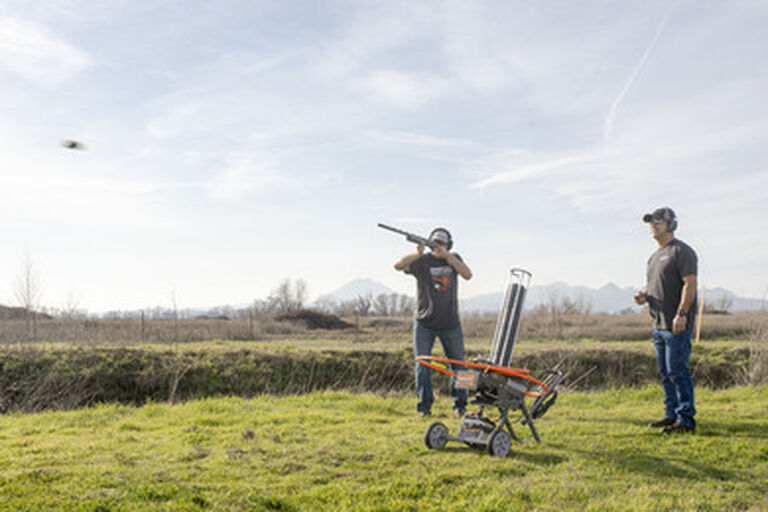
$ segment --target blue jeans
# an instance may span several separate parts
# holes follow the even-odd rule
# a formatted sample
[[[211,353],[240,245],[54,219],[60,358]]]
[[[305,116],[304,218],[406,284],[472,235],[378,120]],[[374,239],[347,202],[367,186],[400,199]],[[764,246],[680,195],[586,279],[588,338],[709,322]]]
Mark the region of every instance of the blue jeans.
[[[691,429],[695,429],[695,414],[693,381],[689,369],[688,363],[691,350],[691,336],[692,332],[690,329],[676,335],[667,330],[654,330],[652,334],[658,367],[665,395],[665,416],[679,421]]]
[[[414,326],[414,352],[416,356],[427,356],[431,355],[435,337],[439,337],[446,357],[452,359],[464,361],[465,356],[462,326],[447,330],[437,330],[424,327],[417,321]],[[417,410],[421,412],[430,412],[434,400],[431,379],[431,369],[416,362],[415,373],[416,391],[418,399]],[[450,387],[454,410],[466,410],[467,398],[466,390],[456,390],[455,385],[455,378],[451,378]],[[462,367],[455,365],[451,365],[454,371]]]

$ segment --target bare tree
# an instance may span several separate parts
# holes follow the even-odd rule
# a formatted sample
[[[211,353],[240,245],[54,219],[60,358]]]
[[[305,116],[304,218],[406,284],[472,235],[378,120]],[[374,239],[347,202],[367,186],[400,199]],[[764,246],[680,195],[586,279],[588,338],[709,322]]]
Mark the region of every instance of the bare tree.
[[[24,309],[28,333],[31,339],[36,338],[36,319],[35,314],[42,292],[39,276],[35,268],[31,255],[26,251],[22,263],[22,267],[20,272],[17,276],[14,285],[14,292],[16,299],[20,306]]]
[[[728,314],[733,305],[734,300],[734,296],[725,293],[715,300],[704,301],[704,311],[708,313],[717,314]]]
[[[575,297],[565,296],[561,296],[558,290],[550,289],[546,289],[546,302],[540,304],[533,309],[533,314],[539,316],[549,316],[553,322],[557,322],[563,315],[571,315],[588,316],[591,314],[592,302],[581,293]]]
[[[373,302],[371,294],[365,295],[358,295],[353,299],[354,309],[356,316],[366,316],[370,313],[372,306]]]
[[[389,303],[388,309],[391,316],[397,316],[399,312],[398,305],[398,301],[399,297],[397,293],[392,293],[388,295]]]
[[[72,320],[85,318],[87,315],[87,311],[81,308],[79,298],[72,292],[70,292],[61,309],[61,317],[66,320]]]
[[[175,290],[171,291],[171,299],[173,315],[174,325],[174,343],[179,341],[179,314],[178,307]]]
[[[307,298],[307,284],[303,279],[299,279],[292,285],[290,279],[284,279],[271,294],[268,299],[272,310],[282,312],[296,311],[302,307]]]
[[[297,309],[300,309],[307,300],[308,292],[308,287],[306,281],[302,279],[297,279],[294,284],[294,299],[297,305]]]
[[[326,313],[332,313],[338,310],[338,301],[330,297],[323,297],[314,302],[314,308],[321,312]]]
[[[354,300],[349,300],[345,301],[340,301],[337,305],[335,309],[335,314],[339,316],[355,316],[356,314],[355,304]]]
[[[386,294],[383,293],[376,296],[375,300],[373,305],[375,314],[379,316],[390,316],[389,300]]]
[[[264,317],[264,316],[269,313],[270,309],[270,304],[268,300],[255,299],[252,304],[251,308],[250,308],[256,318]]]
[[[416,305],[414,298],[404,294],[400,294],[398,302],[398,316],[408,316],[414,312]]]
[[[589,316],[591,309],[591,301],[583,296],[581,293],[575,298],[567,297],[563,297],[560,301],[559,307],[563,315],[574,315]]]
[[[280,283],[276,289],[274,289],[268,298],[270,305],[270,309],[278,311],[287,311],[291,309],[290,304],[291,300],[290,281],[289,279],[285,279]]]

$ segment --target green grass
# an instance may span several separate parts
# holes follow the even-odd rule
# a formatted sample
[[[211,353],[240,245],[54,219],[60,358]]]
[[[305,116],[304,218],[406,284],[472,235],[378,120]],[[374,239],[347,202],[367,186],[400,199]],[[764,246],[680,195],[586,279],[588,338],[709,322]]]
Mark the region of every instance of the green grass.
[[[441,451],[425,448],[422,435],[430,421],[444,421],[453,431],[459,422],[450,416],[449,399],[439,396],[434,416],[429,420],[416,417],[413,396],[323,392],[299,396],[207,399],[178,405],[152,404],[137,408],[111,404],[77,411],[0,415],[0,510],[517,510],[765,510],[768,503],[768,387],[744,387],[715,391],[697,388],[699,433],[665,438],[644,425],[662,414],[660,386],[562,395],[554,408],[537,423],[543,442],[516,444],[507,459],[500,459],[453,442]],[[520,425],[515,431],[528,442],[531,433]]]

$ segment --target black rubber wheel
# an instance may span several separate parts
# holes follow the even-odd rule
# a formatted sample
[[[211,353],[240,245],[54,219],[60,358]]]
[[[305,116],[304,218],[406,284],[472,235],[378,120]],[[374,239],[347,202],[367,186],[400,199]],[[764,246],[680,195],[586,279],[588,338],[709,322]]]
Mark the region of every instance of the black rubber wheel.
[[[511,447],[511,439],[505,430],[499,429],[494,432],[489,440],[488,451],[491,455],[497,456],[502,458],[507,456]]]
[[[446,426],[438,421],[430,425],[426,431],[425,436],[425,443],[428,448],[433,449],[440,449],[444,447],[447,441],[448,435],[448,430]]]

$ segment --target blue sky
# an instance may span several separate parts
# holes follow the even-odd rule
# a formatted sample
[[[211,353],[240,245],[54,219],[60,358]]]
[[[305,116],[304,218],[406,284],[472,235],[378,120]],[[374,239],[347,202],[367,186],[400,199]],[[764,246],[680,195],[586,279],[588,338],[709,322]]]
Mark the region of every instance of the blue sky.
[[[504,286],[507,269],[520,265],[534,272],[534,285],[563,281],[576,285],[642,286],[646,258],[656,247],[640,217],[660,204],[674,207],[681,221],[678,236],[699,251],[701,283],[758,298],[768,291],[768,201],[768,128],[767,3],[758,1],[421,2],[401,1],[44,1],[0,0],[0,303],[15,304],[13,284],[28,253],[40,277],[43,305],[58,307],[72,301],[91,311],[170,305],[173,297],[181,308],[241,303],[265,297],[285,278],[306,280],[312,299],[359,277],[369,277],[404,293],[413,293],[413,280],[392,270],[393,261],[413,247],[375,226],[378,221],[426,234],[436,225],[448,227],[476,278],[461,285],[462,297],[497,291]],[[88,151],[69,151],[58,144],[65,137],[83,141]]]

